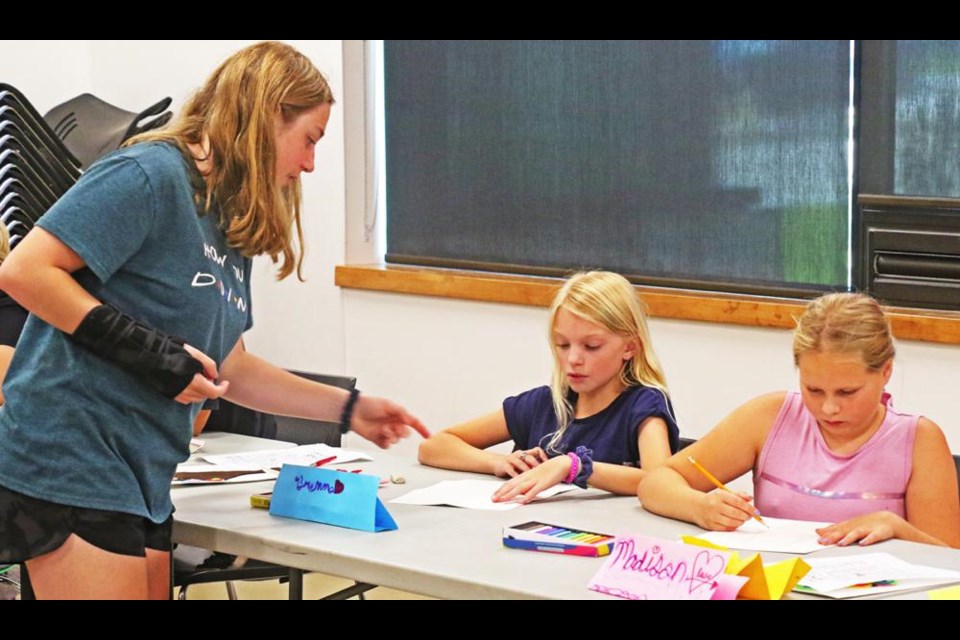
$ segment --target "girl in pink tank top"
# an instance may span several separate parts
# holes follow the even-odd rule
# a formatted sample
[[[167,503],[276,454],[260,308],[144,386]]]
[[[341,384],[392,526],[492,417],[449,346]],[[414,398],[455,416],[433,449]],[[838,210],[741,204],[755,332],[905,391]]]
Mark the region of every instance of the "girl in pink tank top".
[[[710,530],[733,530],[755,515],[836,523],[817,530],[823,544],[869,544],[891,538],[958,547],[960,543],[960,494],[954,462],[941,429],[927,418],[895,411],[884,389],[892,373],[894,348],[887,320],[877,302],[864,294],[828,294],[809,303],[794,333],[794,359],[799,372],[800,392],[774,392],[751,400],[734,411],[702,439],[676,455],[644,478],[637,492],[644,507],[652,512],[688,521]],[[725,483],[753,470],[755,496],[718,490],[688,459],[695,459]]]

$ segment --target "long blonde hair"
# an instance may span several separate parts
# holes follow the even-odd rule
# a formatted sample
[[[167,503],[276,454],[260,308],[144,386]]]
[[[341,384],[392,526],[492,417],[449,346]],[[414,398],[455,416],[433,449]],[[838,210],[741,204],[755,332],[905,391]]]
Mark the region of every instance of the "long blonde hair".
[[[824,295],[811,301],[798,321],[794,331],[793,350],[795,364],[799,364],[799,357],[808,351],[850,353],[859,354],[868,368],[878,371],[895,356],[895,348],[888,320],[878,302],[868,295],[859,293],[833,293]]]
[[[201,145],[205,139],[209,140],[212,167],[206,177],[206,212],[213,202],[220,206],[220,225],[224,230],[229,244],[248,256],[267,254],[275,264],[282,255],[277,279],[285,279],[296,268],[298,278],[302,280],[303,240],[300,217],[300,180],[288,186],[278,186],[276,178],[275,114],[279,112],[288,123],[306,110],[335,102],[329,84],[308,58],[291,46],[277,42],[261,42],[234,53],[215,70],[204,85],[184,106],[177,120],[167,128],[142,134],[127,141],[127,145],[150,140],[168,141],[177,145],[187,158],[193,157],[187,145]],[[296,244],[292,234],[296,228]]]
[[[618,377],[625,388],[641,385],[657,389],[668,399],[668,388],[661,364],[653,349],[647,324],[645,306],[632,284],[621,275],[605,271],[578,272],[566,281],[556,295],[551,306],[548,336],[554,355],[554,364],[551,387],[553,403],[558,422],[558,429],[547,445],[548,449],[558,445],[575,412],[568,398],[570,387],[559,361],[553,334],[559,312],[562,308],[581,318],[598,325],[626,340],[634,342],[637,346],[633,356],[623,363]]]

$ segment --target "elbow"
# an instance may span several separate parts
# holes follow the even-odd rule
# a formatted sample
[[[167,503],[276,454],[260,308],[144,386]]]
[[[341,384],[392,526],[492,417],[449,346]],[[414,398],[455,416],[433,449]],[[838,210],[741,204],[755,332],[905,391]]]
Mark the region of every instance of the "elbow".
[[[22,305],[22,297],[25,290],[28,286],[30,280],[18,260],[12,254],[0,263],[0,290],[4,291],[12,298]]]
[[[644,472],[639,481],[636,488],[636,493],[638,500],[642,502],[641,487],[645,478],[649,475],[649,472]]]
[[[12,297],[11,291],[11,287],[16,285],[10,274],[10,261],[7,259],[0,263],[0,289]]]
[[[443,461],[447,456],[447,449],[445,440],[448,434],[442,433],[436,433],[421,442],[418,448],[418,462],[427,466],[440,467],[444,467]]]
[[[433,437],[430,437],[421,442],[418,448],[418,461],[420,464],[429,465],[431,460],[435,442]]]
[[[646,507],[648,502],[652,501],[653,486],[659,473],[656,469],[646,470],[646,471],[641,478],[637,488],[637,496],[642,505]]]
[[[643,487],[645,479],[649,476],[649,472],[641,478],[637,486],[637,490],[636,492],[638,500],[643,504],[644,491]]]

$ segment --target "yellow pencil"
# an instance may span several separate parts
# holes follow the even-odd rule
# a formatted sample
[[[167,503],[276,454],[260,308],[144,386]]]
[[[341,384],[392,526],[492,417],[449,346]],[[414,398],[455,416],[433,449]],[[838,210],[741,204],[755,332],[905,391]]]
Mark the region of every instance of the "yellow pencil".
[[[733,493],[735,493],[727,487],[714,476],[705,468],[690,456],[687,456],[688,460],[718,488]],[[754,513],[753,518],[766,527],[770,528],[762,519],[759,515],[755,514]]]

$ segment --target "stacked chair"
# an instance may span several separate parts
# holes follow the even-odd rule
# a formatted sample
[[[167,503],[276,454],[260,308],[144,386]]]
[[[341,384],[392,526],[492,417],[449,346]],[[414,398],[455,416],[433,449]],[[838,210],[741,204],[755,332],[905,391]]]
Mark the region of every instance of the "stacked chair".
[[[99,157],[118,148],[129,137],[161,126],[170,120],[173,112],[165,111],[172,99],[167,97],[139,113],[123,110],[86,93],[63,103],[41,116],[21,92],[9,85],[0,83],[0,220],[9,230],[12,248],[23,238],[42,214],[77,181],[83,171]]]
[[[56,135],[28,100],[12,86],[0,83],[0,220],[6,227],[11,237],[11,247],[15,247],[39,218],[82,174],[81,164]]]

